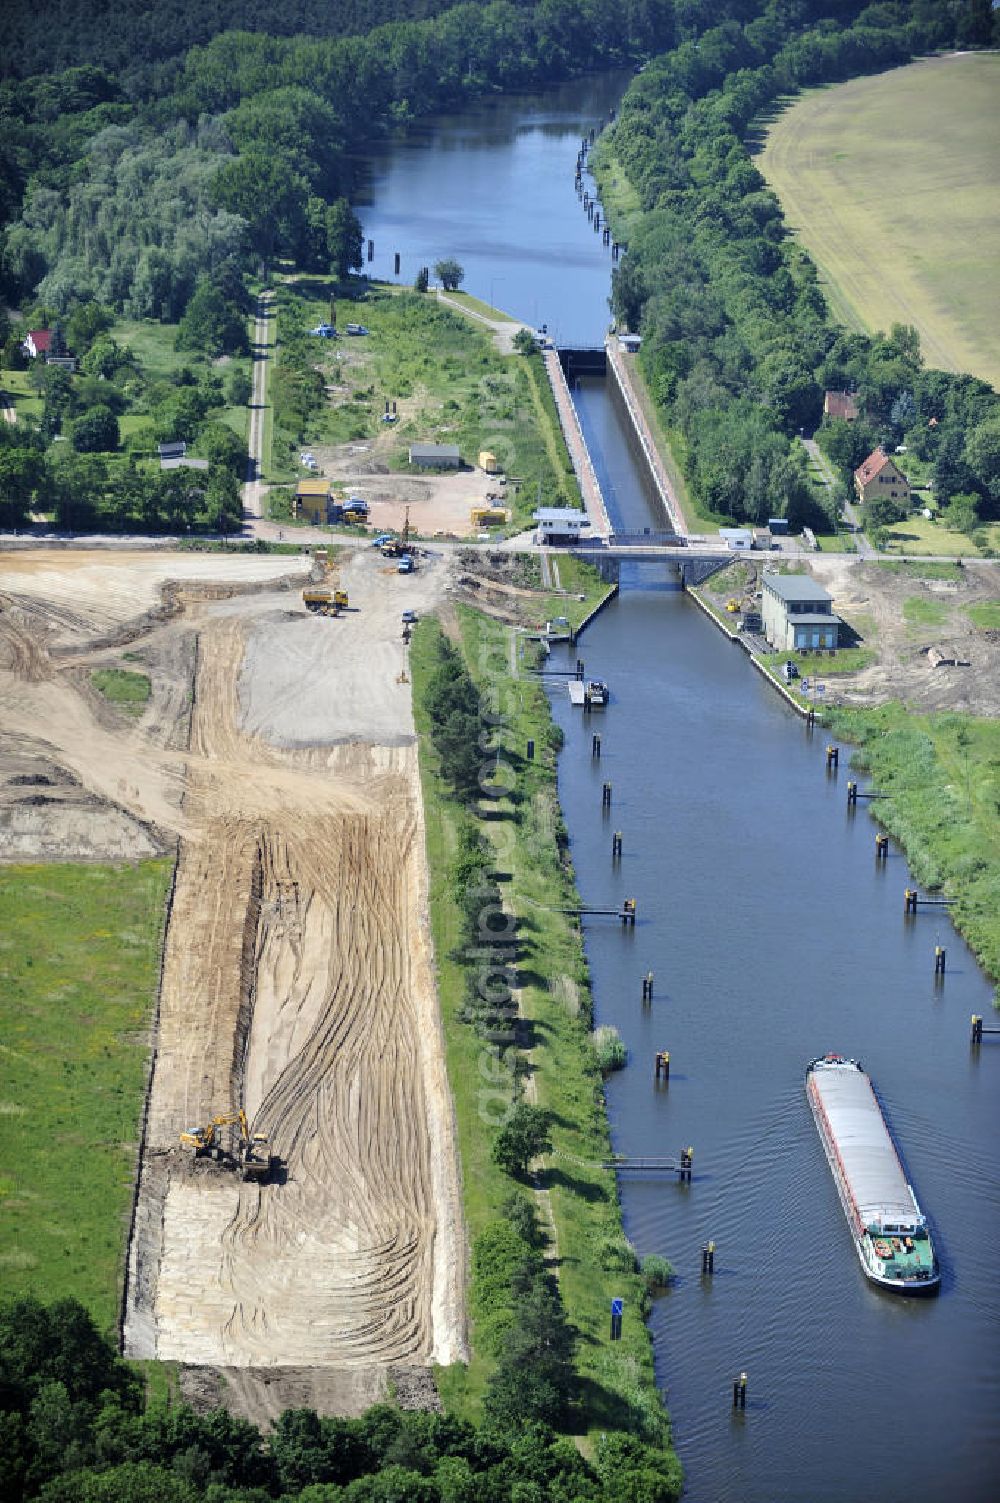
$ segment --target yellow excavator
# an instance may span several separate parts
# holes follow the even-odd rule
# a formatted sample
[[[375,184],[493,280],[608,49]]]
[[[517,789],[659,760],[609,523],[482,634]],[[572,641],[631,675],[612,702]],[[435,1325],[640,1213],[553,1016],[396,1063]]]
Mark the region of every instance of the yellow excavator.
[[[268,1176],[274,1163],[267,1135],[262,1133],[251,1134],[245,1110],[241,1109],[214,1116],[205,1126],[190,1128],[180,1134],[180,1146],[191,1151],[194,1158],[210,1156],[220,1163],[232,1163],[232,1156],[222,1143],[220,1129],[233,1124],[239,1128],[240,1141],[237,1162],[245,1181],[263,1182]]]

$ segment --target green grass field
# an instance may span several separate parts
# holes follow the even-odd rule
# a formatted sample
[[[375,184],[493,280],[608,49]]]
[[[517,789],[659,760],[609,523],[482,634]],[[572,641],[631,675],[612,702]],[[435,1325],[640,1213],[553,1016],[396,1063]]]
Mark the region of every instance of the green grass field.
[[[165,903],[173,863],[161,859],[132,866],[42,865],[0,868],[0,1121],[0,1283],[6,1295],[32,1294],[44,1300],[74,1296],[88,1307],[102,1328],[111,1328],[116,1315],[151,1021],[157,985]]]
[[[1000,387],[1000,351],[992,311],[1000,306],[1000,183],[995,166],[1000,158],[1000,53],[928,58],[890,72],[803,94],[770,127],[757,164],[781,199],[788,223],[816,259],[835,315],[851,327],[887,330],[893,322],[917,325],[928,365],[973,373]]]

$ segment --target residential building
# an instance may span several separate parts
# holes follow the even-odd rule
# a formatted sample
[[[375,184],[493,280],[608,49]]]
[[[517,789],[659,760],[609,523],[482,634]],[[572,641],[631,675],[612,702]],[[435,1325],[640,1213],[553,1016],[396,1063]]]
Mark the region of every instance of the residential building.
[[[776,650],[835,650],[839,644],[840,618],[833,612],[831,595],[808,574],[782,575],[765,573],[762,582],[761,616],[763,633],[770,646]]]
[[[849,422],[856,420],[859,415],[859,411],[855,397],[851,393],[840,391],[828,391],[824,394],[824,414],[829,417],[842,419]]]
[[[23,342],[23,347],[28,356],[34,359],[48,354],[51,348],[52,340],[52,331],[47,329],[29,330]]]
[[[866,502],[883,497],[909,504],[910,488],[908,479],[884,450],[878,448],[854,472],[855,491],[859,502]]]

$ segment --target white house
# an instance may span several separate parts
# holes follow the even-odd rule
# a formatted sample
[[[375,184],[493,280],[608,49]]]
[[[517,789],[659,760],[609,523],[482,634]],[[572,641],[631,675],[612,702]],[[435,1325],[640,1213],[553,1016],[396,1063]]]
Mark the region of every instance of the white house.
[[[536,541],[541,544],[561,544],[570,543],[578,539],[588,524],[587,512],[569,508],[540,508],[534,512],[533,517],[537,525]]]

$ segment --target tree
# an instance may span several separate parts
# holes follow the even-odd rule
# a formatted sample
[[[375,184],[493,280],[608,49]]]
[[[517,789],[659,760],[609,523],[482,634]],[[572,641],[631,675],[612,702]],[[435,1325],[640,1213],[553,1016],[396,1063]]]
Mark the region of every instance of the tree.
[[[965,446],[965,460],[974,477],[994,503],[1000,503],[1000,414],[976,426],[967,436]]]
[[[223,354],[245,353],[249,346],[246,321],[239,307],[226,299],[209,278],[203,277],[198,282],[180,323],[176,338],[176,347],[180,350],[198,350],[211,357]]]
[[[435,263],[434,270],[435,276],[446,291],[456,291],[464,279],[464,271],[460,264],[453,258],[446,258]]]
[[[905,502],[882,496],[876,496],[867,503],[865,510],[866,522],[875,527],[887,527],[905,520],[909,512],[909,508]]]
[[[545,1109],[521,1102],[514,1107],[494,1140],[492,1155],[495,1162],[508,1173],[515,1176],[524,1176],[531,1160],[540,1155],[551,1151],[550,1116]]]
[[[530,1289],[519,1293],[516,1318],[506,1333],[502,1350],[484,1400],[484,1412],[490,1421],[505,1429],[537,1422],[557,1428],[566,1422],[577,1386],[573,1360],[577,1334],[566,1318],[560,1296],[544,1275],[536,1276]]]
[[[91,301],[77,305],[67,319],[66,336],[70,347],[76,354],[81,356],[86,353],[99,335],[110,330],[114,321],[114,315],[112,310],[91,299]]]
[[[5,445],[0,448],[0,527],[18,527],[27,521],[33,503],[44,481],[45,465],[43,457],[37,452],[21,446]]]
[[[429,269],[423,265],[419,270],[415,279],[414,288],[418,293],[427,293],[429,284]]]
[[[200,452],[214,465],[223,467],[232,475],[242,478],[246,470],[247,462],[247,443],[223,422],[210,422],[202,429],[198,442]]]
[[[514,336],[513,345],[514,349],[520,353],[527,356],[536,353],[538,344],[534,334],[528,328],[520,328]]]
[[[351,270],[360,270],[363,264],[363,235],[362,226],[346,198],[339,198],[329,206],[326,212],[326,242],[332,270],[339,278],[345,278]]]
[[[250,375],[241,367],[237,367],[228,373],[225,389],[227,402],[233,406],[244,406],[249,403],[252,393],[252,383]]]
[[[113,451],[119,447],[120,437],[118,420],[108,406],[100,405],[91,408],[71,423],[70,438],[74,449],[79,453],[92,453]]]

